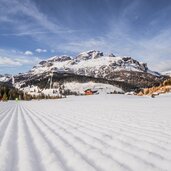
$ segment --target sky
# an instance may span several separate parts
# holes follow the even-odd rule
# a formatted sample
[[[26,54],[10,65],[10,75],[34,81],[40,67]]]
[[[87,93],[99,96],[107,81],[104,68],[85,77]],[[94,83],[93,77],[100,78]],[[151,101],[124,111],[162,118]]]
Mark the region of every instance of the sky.
[[[84,51],[93,50],[98,50],[108,54],[112,53],[121,56],[130,56],[140,61],[148,63],[150,69],[161,72],[164,71],[171,70],[171,0],[0,0],[0,74],[8,73],[13,74],[27,71],[40,61],[52,56],[63,55],[75,56]]]

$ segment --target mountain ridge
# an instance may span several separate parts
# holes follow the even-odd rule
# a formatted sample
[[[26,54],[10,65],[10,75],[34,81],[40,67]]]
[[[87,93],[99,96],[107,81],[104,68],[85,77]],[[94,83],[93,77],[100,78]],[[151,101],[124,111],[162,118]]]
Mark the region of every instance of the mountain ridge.
[[[47,89],[49,87],[53,88],[54,84],[64,85],[68,82],[77,82],[82,83],[89,82],[93,81],[94,82],[106,84],[110,84],[114,86],[122,88],[125,91],[129,91],[152,86],[158,85],[166,78],[157,72],[152,71],[148,68],[146,63],[139,62],[131,57],[123,56],[115,56],[114,54],[104,55],[104,53],[100,51],[90,50],[92,51],[83,52],[74,57],[69,56],[65,55],[59,56],[55,56],[51,57],[46,60],[41,61],[30,70],[27,72],[18,74],[14,76],[15,80],[14,86],[20,89],[29,86],[38,86],[43,89]],[[53,77],[52,83],[51,87],[49,81]]]
[[[103,55],[103,52],[92,50],[94,51],[89,51],[80,53],[80,54],[73,58],[69,56],[65,55],[61,56],[55,56],[43,61],[42,61],[37,65],[33,67],[30,71],[33,74],[37,74],[49,71],[56,72],[70,72],[75,73],[80,75],[94,76],[99,70],[105,70],[110,69],[113,71],[121,71],[123,70],[130,71],[145,72],[158,76],[161,74],[149,70],[146,63],[141,63],[134,59],[130,57],[123,56],[123,57],[113,55]],[[86,69],[89,70],[93,69],[96,73],[94,73],[94,75],[91,75],[91,73],[87,72]],[[101,73],[104,71],[100,71]]]

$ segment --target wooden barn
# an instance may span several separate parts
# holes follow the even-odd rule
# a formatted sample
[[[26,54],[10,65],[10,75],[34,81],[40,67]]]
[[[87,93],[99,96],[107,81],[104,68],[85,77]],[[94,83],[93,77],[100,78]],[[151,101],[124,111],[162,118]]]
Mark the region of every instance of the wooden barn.
[[[92,95],[97,93],[97,91],[94,91],[90,89],[87,89],[84,91],[85,95]]]

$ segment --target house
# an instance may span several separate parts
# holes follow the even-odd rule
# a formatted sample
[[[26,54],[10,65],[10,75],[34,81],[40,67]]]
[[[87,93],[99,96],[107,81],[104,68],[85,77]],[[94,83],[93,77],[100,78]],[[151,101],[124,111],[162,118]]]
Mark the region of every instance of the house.
[[[92,95],[98,92],[96,91],[92,91],[91,89],[87,89],[84,91],[85,95]]]
[[[85,95],[92,95],[93,93],[91,89],[88,89],[84,91]]]

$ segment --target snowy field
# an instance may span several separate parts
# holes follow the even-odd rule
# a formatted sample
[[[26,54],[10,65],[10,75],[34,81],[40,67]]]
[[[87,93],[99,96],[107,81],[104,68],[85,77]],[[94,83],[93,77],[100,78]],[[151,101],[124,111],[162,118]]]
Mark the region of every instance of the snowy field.
[[[171,171],[171,95],[164,96],[160,96],[156,98],[119,95],[95,95],[91,96],[76,97],[72,96],[65,99],[55,100],[47,100],[23,102],[0,102],[0,171]]]

